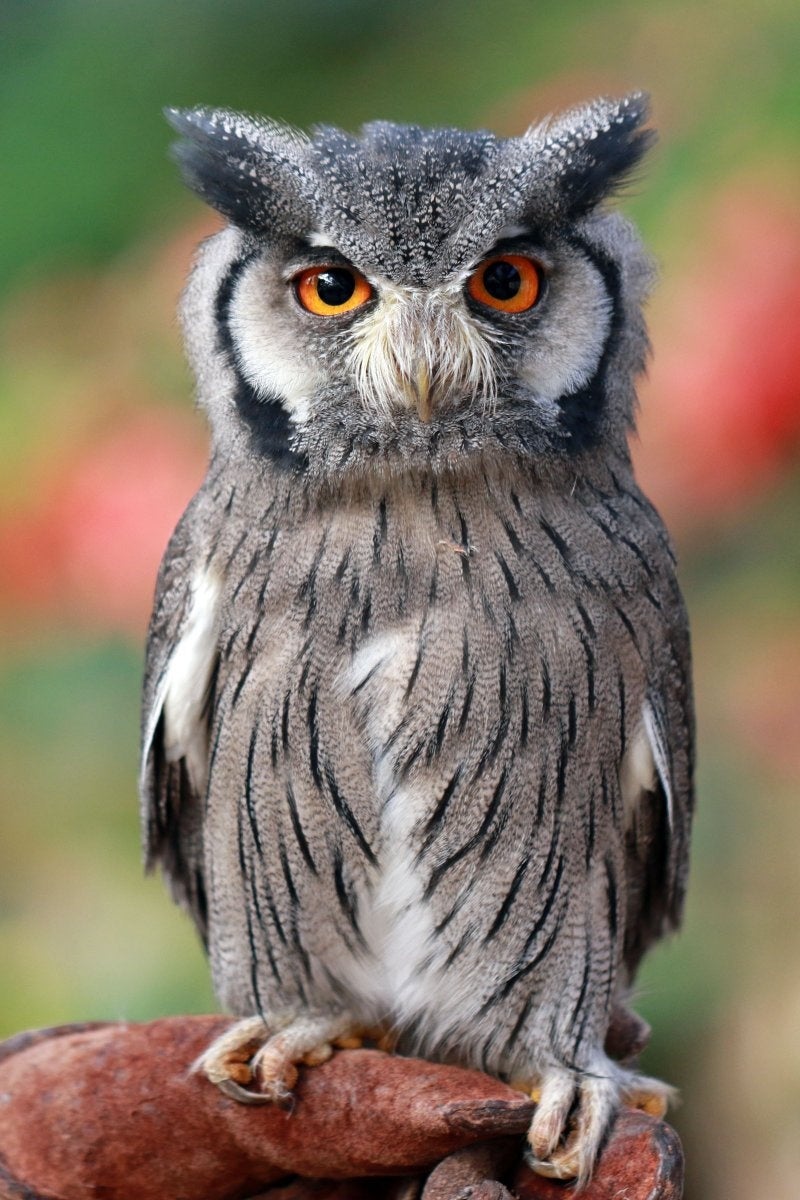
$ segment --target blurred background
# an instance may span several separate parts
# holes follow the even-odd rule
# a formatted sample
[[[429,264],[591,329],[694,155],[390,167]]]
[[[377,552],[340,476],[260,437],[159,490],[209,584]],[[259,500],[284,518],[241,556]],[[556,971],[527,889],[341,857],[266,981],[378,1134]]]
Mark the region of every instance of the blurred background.
[[[353,127],[370,118],[483,126],[511,135],[556,107],[641,86],[651,91],[661,140],[637,189],[624,202],[659,260],[662,279],[649,309],[655,356],[645,385],[636,454],[641,478],[675,533],[693,626],[699,715],[699,806],[686,931],[650,958],[640,980],[639,1006],[656,1030],[644,1066],[680,1086],[685,1101],[674,1115],[689,1161],[688,1200],[795,1200],[800,1191],[800,711],[800,550],[800,13],[795,0],[440,0],[225,0],[118,0],[4,0],[0,5],[0,622],[0,1036],[28,1026],[213,1009],[205,964],[190,923],[172,907],[159,881],[141,877],[135,793],[141,653],[157,563],[173,525],[203,475],[206,439],[181,354],[174,309],[195,245],[217,221],[182,189],[166,153],[171,135],[159,112],[163,105],[219,104],[260,111],[304,126],[320,120]]]

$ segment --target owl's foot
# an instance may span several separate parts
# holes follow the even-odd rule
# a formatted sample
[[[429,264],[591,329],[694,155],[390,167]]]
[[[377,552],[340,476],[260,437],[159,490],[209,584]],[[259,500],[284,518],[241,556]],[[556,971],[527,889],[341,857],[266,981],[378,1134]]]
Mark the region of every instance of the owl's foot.
[[[676,1089],[656,1079],[642,1076],[635,1076],[632,1082],[623,1088],[621,1095],[622,1103],[627,1107],[638,1110],[658,1119],[664,1118],[671,1103],[675,1103],[679,1097]]]
[[[358,1027],[349,1016],[302,1016],[287,1021],[282,1026],[276,1023],[269,1026],[259,1017],[247,1018],[236,1023],[212,1043],[197,1062],[196,1067],[227,1096],[245,1104],[273,1103],[283,1107],[291,1104],[292,1091],[298,1079],[298,1065],[315,1066],[327,1061],[336,1049],[359,1048],[368,1037],[381,1048],[388,1048],[387,1036],[381,1031]],[[256,1081],[259,1090],[251,1090],[246,1086]]]
[[[532,1156],[530,1164],[537,1173],[550,1178],[576,1181],[579,1188],[588,1183],[598,1155],[621,1103],[659,1117],[663,1116],[674,1093],[673,1089],[657,1080],[626,1072],[585,1073],[561,1067],[553,1067],[542,1075],[539,1086],[530,1093],[537,1107],[528,1135]]]

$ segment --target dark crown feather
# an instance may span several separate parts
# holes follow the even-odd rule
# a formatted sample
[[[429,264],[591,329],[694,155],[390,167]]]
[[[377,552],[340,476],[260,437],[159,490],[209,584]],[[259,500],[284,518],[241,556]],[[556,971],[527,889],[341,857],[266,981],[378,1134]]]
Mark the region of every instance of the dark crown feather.
[[[558,187],[568,213],[574,217],[582,216],[625,186],[637,165],[656,139],[655,130],[641,127],[648,117],[649,101],[645,93],[635,92],[620,100],[600,99],[582,108],[570,110],[544,129],[540,126],[530,132],[539,138],[544,137],[541,153],[557,176]]]
[[[298,186],[304,174],[298,152],[308,143],[304,136],[287,126],[223,109],[200,108],[188,110],[166,108],[163,113],[182,138],[172,146],[172,154],[179,166],[185,183],[210,205],[238,226],[262,231],[266,223],[279,221],[283,205],[278,198],[290,191],[298,209],[305,209]],[[276,187],[276,178],[280,174],[280,187]]]

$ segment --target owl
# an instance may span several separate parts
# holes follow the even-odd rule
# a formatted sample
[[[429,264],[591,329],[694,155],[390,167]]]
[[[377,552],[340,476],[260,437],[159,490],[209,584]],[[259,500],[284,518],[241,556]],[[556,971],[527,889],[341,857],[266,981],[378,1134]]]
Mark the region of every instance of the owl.
[[[513,137],[372,122],[357,137],[328,126],[307,135],[275,122],[217,109],[168,112],[182,139],[175,150],[188,184],[228,221],[203,244],[182,301],[183,330],[213,439],[207,476],[178,524],[162,562],[147,647],[141,788],[146,864],[158,866],[204,938],[219,1002],[240,1020],[202,1056],[200,1070],[241,1101],[285,1101],[301,1061],[312,1064],[378,1030],[393,1037],[399,1050],[481,1069],[525,1086],[536,1099],[528,1152],[541,1173],[585,1183],[621,1102],[660,1107],[669,1088],[610,1057],[603,1046],[613,1016],[622,1014],[643,951],[679,923],[685,887],[692,797],[693,727],[688,628],[668,535],[634,480],[627,441],[648,344],[641,310],[653,273],[634,229],[607,205],[650,144],[644,96],[592,102]]]

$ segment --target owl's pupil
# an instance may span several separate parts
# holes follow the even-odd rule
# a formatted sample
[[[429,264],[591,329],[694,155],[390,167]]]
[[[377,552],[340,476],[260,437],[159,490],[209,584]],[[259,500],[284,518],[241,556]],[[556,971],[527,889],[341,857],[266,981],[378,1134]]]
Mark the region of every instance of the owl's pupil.
[[[352,296],[355,289],[355,279],[352,273],[345,268],[329,268],[317,275],[317,292],[320,299],[327,305],[334,307],[345,304]]]
[[[489,295],[500,301],[509,300],[516,296],[522,282],[520,273],[512,263],[502,260],[498,260],[488,265],[484,272],[483,279],[484,286]]]

